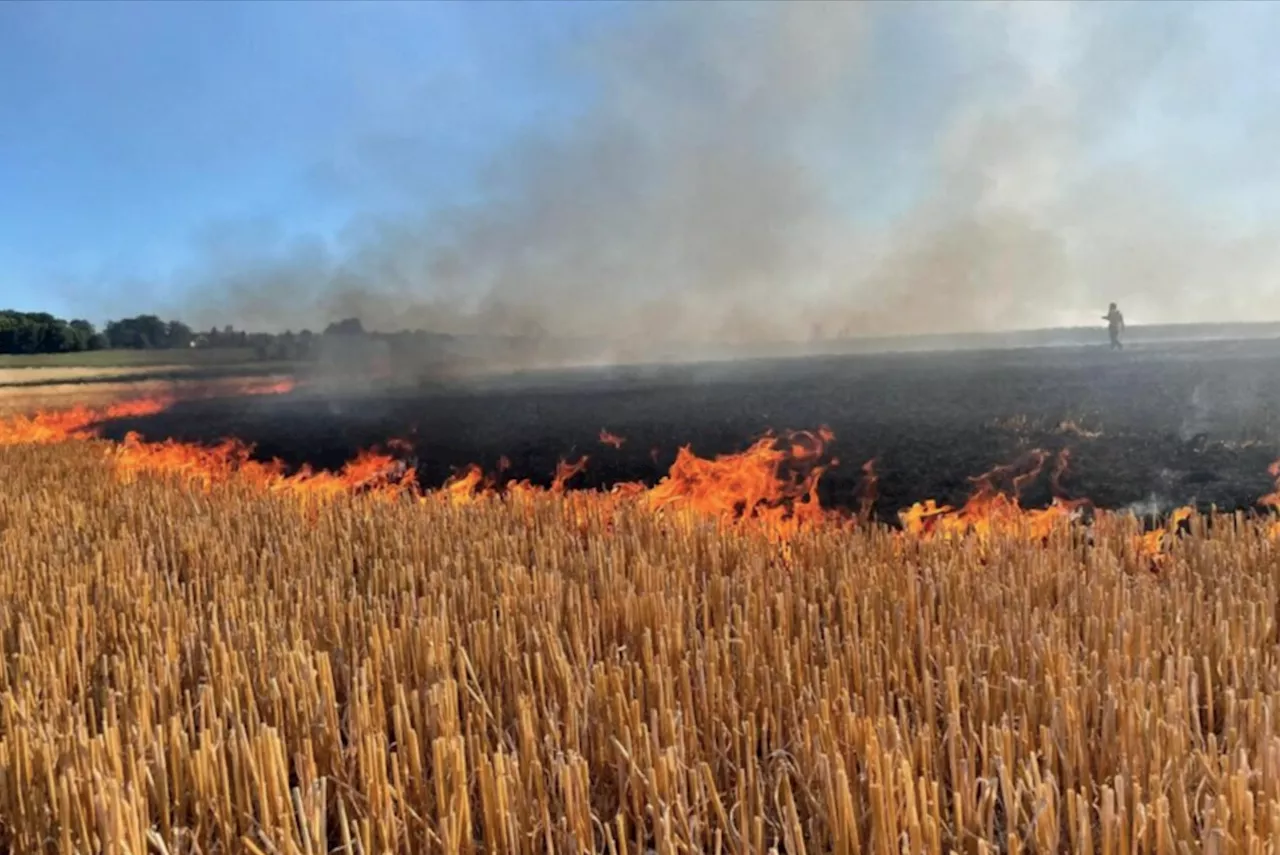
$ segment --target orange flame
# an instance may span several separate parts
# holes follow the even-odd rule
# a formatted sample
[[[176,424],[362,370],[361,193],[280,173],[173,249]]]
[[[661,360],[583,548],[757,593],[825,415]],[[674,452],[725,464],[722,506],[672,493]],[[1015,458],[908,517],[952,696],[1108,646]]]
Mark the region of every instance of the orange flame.
[[[922,537],[937,535],[948,538],[972,534],[981,537],[997,532],[1023,532],[1032,539],[1045,539],[1061,521],[1072,520],[1086,501],[1055,497],[1047,508],[1026,510],[1021,507],[1018,497],[1042,472],[1049,453],[1036,448],[1015,463],[997,467],[971,480],[977,487],[960,510],[944,505],[940,506],[932,499],[917,503],[899,514],[904,530]],[[1058,456],[1051,474],[1051,484],[1055,493],[1060,493],[1060,481],[1067,468],[1069,456],[1065,448]],[[1006,491],[999,488],[1000,482],[1008,482],[1010,489]]]
[[[1177,535],[1180,524],[1194,516],[1194,509],[1188,506],[1183,506],[1172,511],[1164,525],[1136,537],[1136,550],[1139,556],[1148,560],[1153,571],[1159,571],[1169,559],[1166,549]]]
[[[421,489],[408,456],[414,448],[406,439],[391,439],[384,449],[365,449],[336,472],[316,471],[306,467],[290,474],[279,460],[253,460],[253,446],[231,438],[211,447],[174,441],[147,442],[134,433],[112,446],[110,456],[123,480],[134,480],[142,473],[171,474],[205,487],[234,480],[270,491],[325,498],[362,492],[385,498],[411,495],[423,502],[435,495],[456,505],[501,492],[515,497],[542,494],[563,495],[582,531],[595,520],[611,525],[613,512],[624,503],[651,510],[682,509],[727,523],[752,525],[779,542],[819,525],[851,525],[854,517],[822,508],[817,487],[829,464],[821,465],[834,435],[825,427],[815,431],[793,431],[780,438],[768,433],[743,451],[707,459],[682,446],[667,474],[653,488],[641,483],[616,484],[609,493],[568,494],[568,483],[586,469],[588,457],[558,463],[550,488],[537,488],[526,480],[499,486],[474,464],[451,478],[437,491]],[[1066,448],[1056,455],[1048,478],[1055,497],[1047,508],[1023,509],[1018,496],[1043,473],[1051,454],[1036,448],[1021,459],[973,478],[974,491],[959,510],[927,499],[899,513],[904,535],[919,537],[985,537],[999,532],[1043,541],[1061,522],[1074,520],[1087,500],[1062,499],[1062,484],[1071,458]],[[111,419],[156,414],[176,400],[170,397],[130,401],[99,409],[83,407],[0,420],[0,446],[97,438],[100,424]],[[1161,528],[1135,537],[1135,552],[1159,569],[1181,524],[1195,514],[1191,508],[1177,508]],[[868,519],[876,497],[877,477],[874,459],[865,462],[857,494],[858,518]],[[1280,459],[1269,468],[1277,489],[1258,501],[1261,506],[1280,509]],[[499,472],[510,468],[505,456],[499,462]],[[1269,529],[1280,538],[1279,519]]]
[[[585,455],[575,462],[568,463],[562,459],[558,462],[555,476],[551,488],[552,493],[563,493],[567,482],[585,470],[589,458]]]
[[[276,379],[268,379],[262,380],[251,380],[235,382],[227,386],[224,391],[229,394],[249,396],[268,395],[279,395],[288,394],[296,389],[296,381],[292,378]]]
[[[164,410],[173,403],[173,398],[152,398],[123,402],[99,409],[80,406],[58,411],[39,411],[30,416],[20,415],[0,421],[0,446],[28,444],[48,444],[80,439],[90,439],[98,436],[98,425],[108,420],[153,415]]]
[[[625,442],[625,438],[612,433],[602,427],[599,434],[599,440],[602,444],[609,445],[616,449],[620,449]]]
[[[362,451],[338,472],[318,472],[306,467],[288,475],[280,460],[260,461],[252,459],[253,446],[234,439],[228,439],[209,447],[175,441],[147,442],[131,431],[114,450],[113,457],[121,476],[130,481],[140,473],[174,474],[206,487],[236,479],[273,491],[303,493],[319,496],[368,491],[390,496],[416,490],[416,472],[403,461],[376,449]]]
[[[484,476],[480,467],[472,464],[463,473],[451,477],[442,488],[441,493],[453,504],[465,504],[471,501],[484,480]]]
[[[1276,460],[1269,465],[1268,470],[1269,475],[1275,480],[1275,488],[1272,492],[1262,497],[1258,500],[1258,504],[1265,507],[1276,509],[1280,509],[1280,460]]]
[[[672,506],[686,507],[698,513],[726,520],[758,520],[777,533],[788,533],[832,517],[819,506],[817,484],[825,469],[815,465],[833,435],[825,428],[816,433],[797,431],[788,435],[788,450],[779,449],[777,439],[768,434],[743,452],[718,456],[714,459],[699,458],[688,445],[681,448],[667,476],[645,494],[648,506],[654,510]],[[784,474],[784,466],[792,470]]]
[[[101,423],[116,419],[145,417],[164,411],[179,401],[222,394],[231,394],[249,396],[285,394],[295,389],[295,382],[291,378],[262,380],[252,380],[206,386],[199,389],[122,401],[99,409],[81,405],[59,410],[39,410],[29,415],[19,415],[0,420],[0,446],[28,444],[46,444],[99,437]]]

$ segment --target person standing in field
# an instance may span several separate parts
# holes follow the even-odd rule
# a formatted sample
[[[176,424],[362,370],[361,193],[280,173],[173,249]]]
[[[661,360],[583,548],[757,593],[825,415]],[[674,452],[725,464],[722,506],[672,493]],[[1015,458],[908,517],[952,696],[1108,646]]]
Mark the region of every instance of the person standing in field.
[[[1103,316],[1103,320],[1108,321],[1108,325],[1111,349],[1124,349],[1119,337],[1125,328],[1124,319],[1122,314],[1118,309],[1116,303],[1112,302],[1109,307],[1108,315]]]

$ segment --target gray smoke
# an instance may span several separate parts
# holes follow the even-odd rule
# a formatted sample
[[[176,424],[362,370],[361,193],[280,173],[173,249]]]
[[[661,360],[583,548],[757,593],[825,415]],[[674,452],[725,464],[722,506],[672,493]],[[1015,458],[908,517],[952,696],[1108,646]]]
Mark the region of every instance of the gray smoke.
[[[618,358],[650,354],[674,342],[764,343],[874,334],[980,331],[1098,322],[1109,300],[1118,300],[1131,323],[1242,319],[1277,312],[1278,235],[1225,226],[1201,203],[1215,188],[1187,197],[1181,171],[1196,152],[1138,134],[1144,123],[1177,128],[1180,116],[1205,119],[1204,92],[1189,83],[1233,70],[1199,34],[1206,18],[1270,12],[1178,4],[841,3],[645,4],[572,59],[593,93],[592,106],[566,130],[515,140],[477,180],[475,199],[444,208],[435,199],[418,214],[362,218],[338,242],[231,233],[209,241],[202,268],[188,273],[201,299],[176,311],[202,322],[285,328],[358,315],[368,329],[424,328],[444,332],[606,339]],[[1222,178],[1239,184],[1275,179],[1275,169],[1249,159],[1254,172]]]

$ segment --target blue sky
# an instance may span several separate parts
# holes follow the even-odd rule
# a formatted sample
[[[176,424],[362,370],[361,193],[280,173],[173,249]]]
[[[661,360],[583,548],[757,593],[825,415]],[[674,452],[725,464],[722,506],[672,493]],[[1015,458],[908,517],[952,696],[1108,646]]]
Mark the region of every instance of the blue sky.
[[[0,4],[0,304],[100,320],[138,311],[174,312],[192,320],[294,326],[352,307],[396,320],[367,296],[389,282],[396,302],[442,318],[446,291],[486,318],[560,320],[573,330],[614,322],[624,302],[636,318],[693,317],[689,327],[791,334],[822,321],[848,332],[974,329],[1090,322],[1111,298],[1146,322],[1280,318],[1280,159],[1280,65],[1268,57],[1280,34],[1280,7],[1262,3],[889,3],[852,12],[836,5],[600,3],[75,2]],[[262,283],[275,283],[275,306],[248,297]],[[785,309],[767,302],[780,286],[797,289]]]
[[[110,296],[107,282],[161,282],[199,246],[227,228],[281,228],[304,233],[332,233],[358,211],[392,209],[418,198],[466,193],[466,178],[502,141],[528,127],[558,123],[571,115],[577,95],[555,60],[565,46],[618,13],[603,5],[565,4],[549,10],[536,4],[140,3],[0,3],[0,285],[6,305],[74,313],[73,295],[58,294],[56,282],[102,283],[101,309],[127,312],[131,295]]]

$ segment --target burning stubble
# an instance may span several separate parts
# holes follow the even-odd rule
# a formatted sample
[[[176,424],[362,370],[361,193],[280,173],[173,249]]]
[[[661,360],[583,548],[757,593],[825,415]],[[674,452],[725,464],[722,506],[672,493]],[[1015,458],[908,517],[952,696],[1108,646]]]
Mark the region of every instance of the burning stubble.
[[[855,500],[856,512],[822,506],[817,487],[826,472],[840,463],[830,453],[835,434],[825,427],[764,435],[744,450],[705,459],[683,445],[668,472],[654,485],[621,481],[605,491],[574,488],[571,483],[587,469],[592,458],[559,459],[549,488],[506,477],[506,457],[493,474],[469,464],[438,487],[418,483],[413,442],[397,437],[361,451],[334,472],[304,466],[290,471],[279,459],[256,459],[253,445],[231,438],[210,446],[174,440],[151,441],[132,431],[119,443],[106,443],[106,455],[119,477],[130,483],[142,476],[174,477],[206,490],[218,484],[237,483],[268,492],[324,502],[353,494],[455,505],[566,496],[595,521],[608,520],[625,509],[681,514],[765,536],[773,542],[787,542],[802,534],[880,526],[873,520],[878,478],[874,459],[864,462]],[[1086,498],[1068,498],[1062,482],[1069,471],[1070,451],[1064,448],[1055,453],[1031,448],[1018,459],[971,478],[974,489],[960,508],[928,498],[898,510],[898,536],[912,540],[1015,537],[1047,545],[1056,532],[1081,523],[1106,528],[1143,511],[1137,505],[1115,512],[1096,507]],[[112,419],[158,413],[182,399],[175,396],[125,400],[99,410],[85,406],[0,418],[0,447],[52,445],[101,440],[101,426]],[[1157,570],[1163,565],[1170,540],[1195,509],[1173,506],[1163,526],[1131,538],[1136,554]],[[1019,497],[1046,475],[1054,498],[1046,508],[1024,507]],[[294,389],[292,383],[264,382],[244,386],[245,395],[286,395]],[[1277,488],[1257,501],[1268,514],[1280,505],[1280,460],[1269,468]],[[599,442],[617,450],[626,440],[602,428]],[[1266,522],[1268,535],[1280,538],[1280,520]]]

